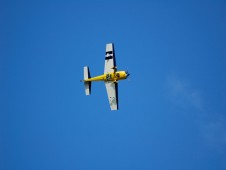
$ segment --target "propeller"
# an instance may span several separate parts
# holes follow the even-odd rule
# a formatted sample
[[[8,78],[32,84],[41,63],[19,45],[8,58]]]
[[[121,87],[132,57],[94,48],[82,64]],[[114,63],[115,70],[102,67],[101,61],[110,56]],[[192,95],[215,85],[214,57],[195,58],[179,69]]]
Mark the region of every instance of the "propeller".
[[[126,74],[126,75],[128,78],[130,74],[127,69]]]

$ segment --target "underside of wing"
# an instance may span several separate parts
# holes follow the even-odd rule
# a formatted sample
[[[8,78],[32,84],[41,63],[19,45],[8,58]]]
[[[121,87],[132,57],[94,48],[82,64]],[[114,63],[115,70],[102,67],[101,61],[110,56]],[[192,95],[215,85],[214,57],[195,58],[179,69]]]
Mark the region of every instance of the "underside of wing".
[[[105,61],[105,65],[104,72],[105,74],[110,73],[115,71],[114,68],[115,70],[116,63],[115,56],[114,47],[113,43],[108,43],[110,44],[106,44],[106,50]]]
[[[112,111],[113,110],[118,110],[118,84],[113,82],[105,82],[105,84],[107,92],[109,103]]]

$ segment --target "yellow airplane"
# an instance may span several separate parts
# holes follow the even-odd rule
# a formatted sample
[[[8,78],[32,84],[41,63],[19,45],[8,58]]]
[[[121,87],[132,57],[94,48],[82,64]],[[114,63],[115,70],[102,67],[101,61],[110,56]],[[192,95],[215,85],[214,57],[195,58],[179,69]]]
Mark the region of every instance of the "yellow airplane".
[[[111,109],[112,110],[118,110],[118,81],[121,80],[128,78],[129,75],[128,71],[117,71],[115,56],[114,47],[113,43],[108,43],[110,44],[106,44],[105,66],[104,70],[104,74],[102,75],[97,76],[93,77],[90,76],[89,67],[87,66],[84,67],[84,80],[80,80],[83,82],[84,82],[85,89],[85,93],[86,95],[90,95],[91,93],[91,82],[96,81],[104,81],[105,83],[106,88],[109,102]]]

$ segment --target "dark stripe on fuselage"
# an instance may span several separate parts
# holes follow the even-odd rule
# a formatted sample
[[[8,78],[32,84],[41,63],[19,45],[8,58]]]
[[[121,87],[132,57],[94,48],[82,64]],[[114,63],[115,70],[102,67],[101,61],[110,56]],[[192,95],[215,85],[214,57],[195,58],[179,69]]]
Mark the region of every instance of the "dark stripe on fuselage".
[[[112,56],[107,56],[109,57],[105,57],[105,60],[112,59],[114,57]]]

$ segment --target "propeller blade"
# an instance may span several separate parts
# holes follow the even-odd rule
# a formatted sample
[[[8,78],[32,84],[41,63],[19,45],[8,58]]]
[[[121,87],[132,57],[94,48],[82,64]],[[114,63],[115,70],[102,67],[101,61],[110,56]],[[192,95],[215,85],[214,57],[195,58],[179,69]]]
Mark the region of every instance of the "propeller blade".
[[[126,72],[127,78],[130,74],[127,70]]]

